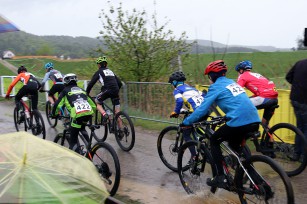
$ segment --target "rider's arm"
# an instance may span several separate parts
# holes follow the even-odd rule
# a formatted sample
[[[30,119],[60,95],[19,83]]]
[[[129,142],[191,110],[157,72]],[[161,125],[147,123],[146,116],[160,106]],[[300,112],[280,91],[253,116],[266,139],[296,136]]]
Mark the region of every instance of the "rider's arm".
[[[242,73],[241,76],[240,74],[237,80],[237,83],[242,87],[244,88],[246,83],[246,79],[245,81],[244,77]]]
[[[50,72],[47,72],[44,77],[41,83],[42,89],[49,78],[50,74]]]
[[[11,84],[9,85],[6,95],[10,95],[11,92],[15,85],[17,84],[21,77],[22,73],[18,75],[17,76]]]
[[[176,106],[175,104],[174,112],[177,114],[179,114],[181,109],[183,106],[184,102],[182,94],[178,89],[175,89],[173,93],[175,100]]]
[[[99,69],[93,76],[91,80],[88,84],[87,88],[86,89],[86,93],[89,95],[90,92],[95,83],[98,81],[99,77]]]

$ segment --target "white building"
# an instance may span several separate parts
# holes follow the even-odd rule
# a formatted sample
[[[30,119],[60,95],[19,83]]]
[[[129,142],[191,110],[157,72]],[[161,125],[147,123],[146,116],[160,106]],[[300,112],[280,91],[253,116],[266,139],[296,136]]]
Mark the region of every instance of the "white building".
[[[15,55],[12,51],[8,50],[7,51],[3,51],[2,58],[5,59],[10,59],[14,57]]]

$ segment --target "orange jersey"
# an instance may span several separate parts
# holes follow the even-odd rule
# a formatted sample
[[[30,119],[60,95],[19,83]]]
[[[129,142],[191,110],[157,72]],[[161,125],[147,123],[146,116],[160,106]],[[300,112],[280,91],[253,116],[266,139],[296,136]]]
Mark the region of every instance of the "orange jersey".
[[[7,92],[6,96],[7,94],[8,96],[16,84],[20,81],[23,82],[24,85],[28,85],[27,84],[31,76],[31,73],[25,72],[21,72],[23,73],[18,74],[16,78],[14,80],[9,86]]]

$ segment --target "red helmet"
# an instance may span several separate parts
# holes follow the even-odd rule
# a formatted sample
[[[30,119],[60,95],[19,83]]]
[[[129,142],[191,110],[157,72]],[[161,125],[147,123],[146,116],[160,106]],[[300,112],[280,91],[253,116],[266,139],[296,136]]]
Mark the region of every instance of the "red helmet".
[[[204,72],[205,76],[206,75],[211,72],[219,72],[223,70],[227,71],[227,67],[223,60],[218,60],[214,61],[208,64]]]

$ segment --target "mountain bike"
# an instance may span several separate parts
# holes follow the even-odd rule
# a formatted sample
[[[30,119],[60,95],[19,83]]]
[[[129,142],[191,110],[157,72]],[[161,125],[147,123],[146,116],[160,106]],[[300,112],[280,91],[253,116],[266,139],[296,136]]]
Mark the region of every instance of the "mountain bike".
[[[177,166],[177,158],[178,152],[181,146],[183,145],[184,141],[183,135],[180,127],[179,125],[177,126],[169,126],[163,129],[158,136],[157,145],[158,154],[161,160],[166,167],[175,172],[177,172],[178,171]],[[192,112],[185,110],[181,110],[181,111],[178,118],[183,121],[186,117],[192,113]],[[198,138],[197,131],[192,131],[193,137]],[[184,116],[182,117],[179,116]]]
[[[25,130],[23,131],[31,130],[32,134],[45,140],[46,134],[45,126],[43,118],[41,114],[38,110],[33,110],[32,107],[32,102],[31,95],[26,96],[28,97],[22,97],[24,98],[19,101],[18,108],[17,105],[14,109],[14,122],[16,130],[18,131]],[[28,105],[26,101],[26,100],[28,100]]]
[[[262,155],[251,155],[243,140],[240,150],[235,151],[229,146],[227,142],[221,142],[221,148],[224,156],[223,167],[226,178],[224,189],[237,194],[242,204],[251,203],[283,203],[294,204],[294,193],[290,179],[278,163],[268,156]],[[206,181],[209,178],[214,178],[217,174],[217,169],[212,158],[210,150],[210,138],[214,132],[214,129],[225,122],[225,117],[212,118],[210,121],[204,121],[193,124],[193,128],[202,127],[205,133],[198,141],[190,141],[183,144],[180,149],[178,155],[178,171],[180,180],[183,187],[188,194],[193,194],[202,193],[208,189],[213,193],[217,192],[217,187],[213,187],[207,186]],[[192,157],[189,148],[196,148],[196,156]],[[254,137],[260,132],[252,132],[247,136]]]
[[[45,111],[47,120],[51,128],[52,126],[52,128],[56,127],[59,119],[58,117],[52,117],[52,110],[53,106],[52,106],[50,101],[48,100],[47,99],[45,106]],[[69,116],[69,113],[65,107],[62,107],[60,110],[60,115],[67,116]],[[40,90],[40,92],[48,92],[50,91],[44,90]],[[56,101],[56,99],[53,95],[53,100]]]
[[[135,132],[133,123],[131,119],[128,114],[124,111],[121,111],[115,114],[115,104],[111,109],[111,106],[107,105],[106,102],[103,102],[102,106],[108,115],[109,116],[107,121],[103,121],[101,113],[97,110],[96,111],[93,120],[95,121],[91,122],[96,125],[100,125],[101,127],[99,131],[99,134],[94,135],[94,137],[98,142],[102,142],[106,140],[108,135],[108,132],[114,134],[117,142],[120,148],[125,151],[129,151],[134,147],[135,141]]]
[[[258,135],[258,138],[251,138],[256,148],[256,151],[268,156],[274,159],[281,165],[286,172],[288,176],[295,176],[303,172],[306,167],[307,163],[307,141],[302,132],[295,126],[289,123],[278,123],[270,127],[262,123],[261,124],[263,129],[262,133]],[[300,137],[304,144],[304,152],[301,157],[298,161],[293,160],[292,156],[294,153],[294,149],[295,137]],[[279,107],[279,104],[274,106],[275,109]]]
[[[92,138],[96,135],[95,130],[101,127],[98,125],[93,125],[89,123],[87,126],[90,130],[89,142],[86,140],[83,134],[86,134],[80,131],[79,136],[78,134],[77,149],[78,153],[84,156],[93,162],[97,169],[102,179],[105,183],[107,189],[111,196],[115,195],[118,189],[120,181],[120,165],[118,157],[115,150],[112,147],[112,146],[105,142],[97,142],[92,145]],[[70,135],[69,126],[60,133],[55,137],[54,142],[66,147],[69,148],[69,139]],[[58,116],[67,120],[68,116]]]
[[[171,170],[175,172],[177,172],[177,158],[178,152],[180,148],[183,144],[184,140],[181,129],[179,125],[175,126],[169,126],[163,129],[160,133],[158,137],[157,144],[157,148],[159,156],[164,165]],[[183,121],[186,117],[190,115],[192,112],[188,111],[189,110],[182,109],[179,114],[178,121],[177,120],[178,123]],[[193,138],[199,138],[204,132],[201,127],[197,127],[191,134],[192,134]],[[215,105],[214,105],[212,106],[211,107],[210,114],[214,114],[218,116],[220,115],[218,111],[217,110]],[[184,117],[179,117],[182,116]]]

